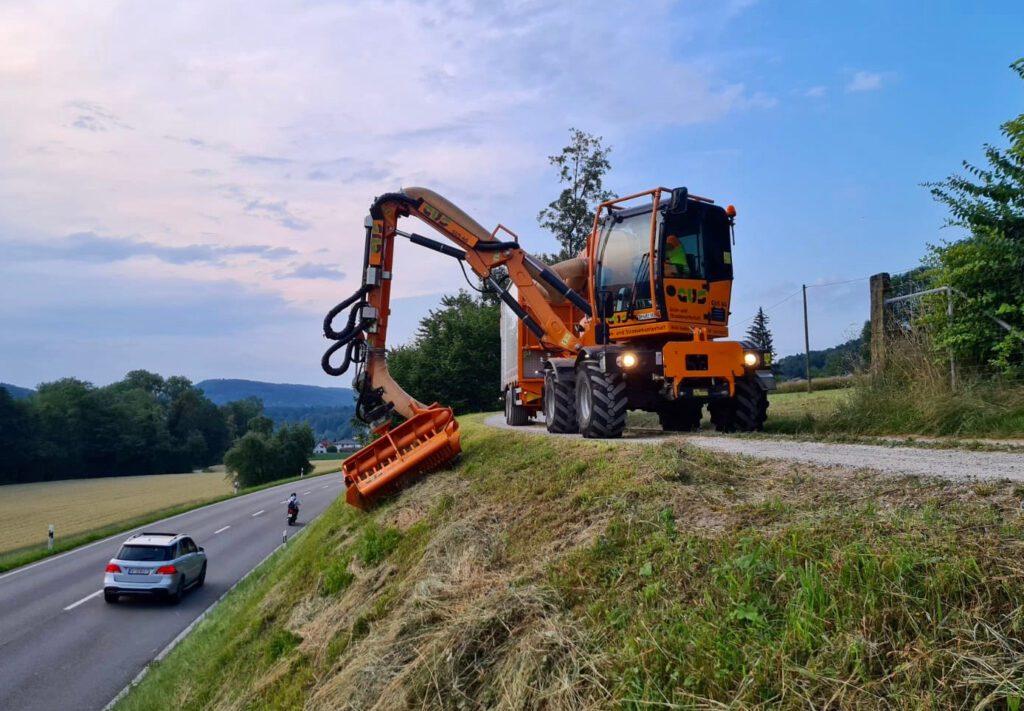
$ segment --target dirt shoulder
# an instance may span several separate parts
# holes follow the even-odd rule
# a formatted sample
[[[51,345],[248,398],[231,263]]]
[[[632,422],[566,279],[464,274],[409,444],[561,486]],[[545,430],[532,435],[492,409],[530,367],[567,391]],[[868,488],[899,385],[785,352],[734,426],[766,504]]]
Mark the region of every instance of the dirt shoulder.
[[[1024,481],[1024,453],[1008,452],[983,452],[954,449],[815,442],[763,437],[753,438],[703,434],[666,434],[647,431],[627,430],[622,439],[607,442],[653,444],[675,439],[703,449],[729,454],[850,468],[865,468],[886,473],[934,476],[956,480],[979,478]],[[553,435],[547,432],[542,423],[532,423],[525,427],[512,428],[505,424],[503,416],[497,413],[484,420],[488,426],[545,436],[580,439],[580,435]]]

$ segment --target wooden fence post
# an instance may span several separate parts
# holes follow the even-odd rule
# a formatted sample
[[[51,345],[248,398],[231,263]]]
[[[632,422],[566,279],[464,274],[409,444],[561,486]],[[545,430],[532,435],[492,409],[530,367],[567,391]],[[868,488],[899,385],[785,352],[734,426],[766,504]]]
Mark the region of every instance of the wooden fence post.
[[[887,341],[891,331],[891,311],[884,302],[890,297],[891,291],[890,275],[886,272],[870,276],[871,360],[871,369],[873,373],[878,374],[884,369],[888,345]]]

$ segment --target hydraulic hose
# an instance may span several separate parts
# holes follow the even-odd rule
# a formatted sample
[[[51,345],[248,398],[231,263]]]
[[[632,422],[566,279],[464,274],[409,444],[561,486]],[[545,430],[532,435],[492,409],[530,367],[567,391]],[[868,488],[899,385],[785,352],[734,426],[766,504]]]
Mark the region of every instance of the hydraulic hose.
[[[322,369],[329,375],[336,376],[344,374],[353,362],[360,363],[364,361],[364,341],[359,337],[372,322],[372,319],[360,319],[357,325],[362,308],[368,305],[364,297],[372,289],[372,285],[364,285],[349,297],[330,310],[324,319],[323,328],[325,337],[336,342],[329,347],[322,357],[321,362]],[[333,329],[333,321],[343,310],[350,307],[345,327],[340,332]],[[330,361],[332,356],[344,347],[345,351],[344,359],[339,366],[332,365]]]

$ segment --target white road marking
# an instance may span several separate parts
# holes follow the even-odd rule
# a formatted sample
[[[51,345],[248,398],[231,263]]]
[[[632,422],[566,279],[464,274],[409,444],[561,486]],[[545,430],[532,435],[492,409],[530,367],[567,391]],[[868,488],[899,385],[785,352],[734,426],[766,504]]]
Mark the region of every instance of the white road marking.
[[[311,491],[309,490],[303,492],[303,495],[307,495],[311,493]]]
[[[230,528],[232,526],[228,525],[227,525],[219,529],[214,532],[214,535],[218,534]]]
[[[265,511],[266,510],[261,510],[257,512],[252,514],[252,517],[255,517],[260,515],[264,513]]]
[[[102,588],[89,595],[63,608],[65,611],[69,611],[90,600],[91,599],[96,597],[103,593]]]
[[[286,500],[281,501],[280,503],[284,504],[288,502],[287,498]]]
[[[325,485],[322,487],[320,487],[321,489],[325,489],[329,487],[329,485]]]

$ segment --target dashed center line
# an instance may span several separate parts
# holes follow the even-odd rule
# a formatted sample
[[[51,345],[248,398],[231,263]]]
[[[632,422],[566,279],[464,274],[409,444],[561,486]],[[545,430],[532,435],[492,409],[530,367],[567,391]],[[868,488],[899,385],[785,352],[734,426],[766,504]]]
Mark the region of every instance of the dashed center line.
[[[218,534],[230,528],[232,526],[228,525],[227,525],[219,529],[214,532],[214,535]]]
[[[253,517],[259,516],[265,512],[265,510],[260,510],[260,511],[253,513],[252,516]]]
[[[95,597],[99,596],[104,590],[100,589],[89,595],[63,608],[66,612],[73,609]]]
[[[312,491],[308,490],[301,493],[304,495],[307,495],[311,493],[311,492]]]

